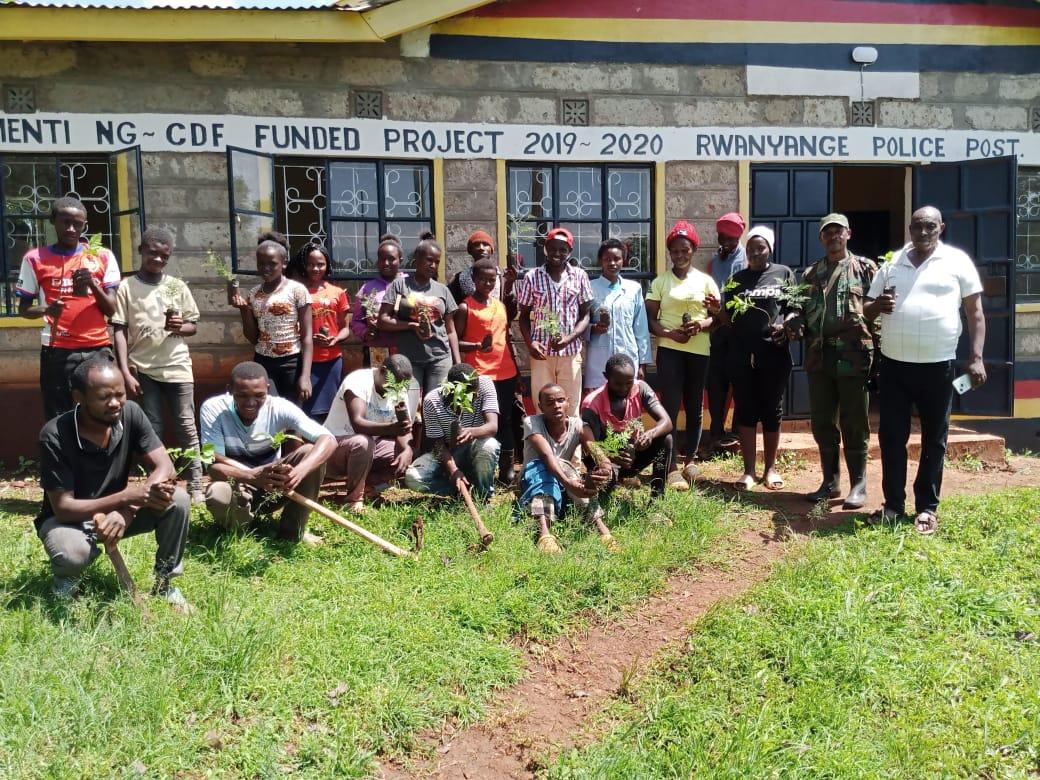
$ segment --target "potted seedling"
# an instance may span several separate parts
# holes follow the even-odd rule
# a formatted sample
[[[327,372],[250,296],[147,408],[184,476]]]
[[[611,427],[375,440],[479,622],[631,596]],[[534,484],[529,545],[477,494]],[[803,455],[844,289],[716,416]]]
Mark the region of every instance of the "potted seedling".
[[[226,284],[227,301],[229,305],[234,305],[234,301],[239,292],[239,281],[223,258],[219,255],[211,248],[207,251],[205,260],[203,266],[214,270],[220,278],[224,279]]]
[[[692,315],[688,312],[683,312],[682,317],[682,325],[685,326],[689,325],[692,321]]]
[[[409,419],[406,400],[411,384],[411,379],[397,379],[389,368],[385,368],[386,376],[384,387],[385,396],[393,408],[398,422],[406,423]]]
[[[559,342],[563,336],[560,320],[558,313],[547,307],[541,307],[537,313],[537,326],[548,338],[547,348],[551,352],[556,351],[559,347]]]
[[[367,329],[366,337],[370,337],[375,334],[378,320],[378,313],[382,303],[376,293],[369,294],[360,296],[361,307],[364,314],[364,318]]]
[[[598,323],[603,325],[605,327],[609,327],[610,323],[610,314],[608,309],[602,305],[598,305],[597,314]]]
[[[481,341],[479,346],[479,350],[485,352],[489,351],[492,347],[493,343],[492,335],[490,333],[485,335]]]
[[[96,263],[100,261],[100,254],[102,247],[102,233],[95,233],[89,237],[88,241],[84,249],[84,257]],[[76,278],[73,288],[73,294],[77,296],[84,297],[88,295],[90,291],[90,278],[86,275],[82,275]]]
[[[474,413],[475,389],[475,382],[463,381],[445,381],[440,387],[441,392],[447,403],[448,408],[455,416],[449,429],[448,442],[449,448],[455,448],[460,428],[460,420],[463,414],[470,414]]]
[[[166,320],[165,327],[169,329],[170,321],[173,317],[180,316],[181,312],[178,306],[188,285],[183,281],[179,279],[171,277],[167,277],[158,289],[159,297],[164,306],[164,311]]]
[[[419,327],[417,336],[421,339],[426,340],[432,337],[434,332],[433,325],[433,319],[431,316],[429,307],[422,305],[418,312],[418,319]]]

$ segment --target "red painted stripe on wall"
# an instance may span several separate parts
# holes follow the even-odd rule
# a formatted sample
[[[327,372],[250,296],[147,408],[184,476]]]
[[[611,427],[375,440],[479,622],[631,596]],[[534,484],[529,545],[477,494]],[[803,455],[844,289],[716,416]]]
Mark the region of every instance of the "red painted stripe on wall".
[[[1016,380],[1014,384],[1014,398],[1019,399],[1025,399],[1040,398],[1040,380]]]
[[[888,23],[933,25],[1040,26],[1040,9],[989,5],[873,2],[866,0],[800,0],[791,4],[772,0],[741,0],[725,3],[714,0],[644,0],[638,4],[627,0],[530,0],[526,2],[495,3],[470,12],[475,16],[505,18],[671,19],[771,21],[810,21],[836,23]]]

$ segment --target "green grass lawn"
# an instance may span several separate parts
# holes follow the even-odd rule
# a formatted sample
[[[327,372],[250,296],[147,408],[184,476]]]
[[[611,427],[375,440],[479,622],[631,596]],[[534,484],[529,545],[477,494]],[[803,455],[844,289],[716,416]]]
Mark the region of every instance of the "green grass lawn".
[[[936,777],[1025,778],[1040,773],[1040,548],[1039,489],[944,501],[939,535],[921,539],[908,525],[848,528],[812,539],[801,557],[783,564],[769,580],[739,602],[714,608],[699,624],[682,649],[663,661],[635,692],[634,702],[618,701],[609,714],[613,727],[601,742],[564,756],[545,773],[551,778],[764,778],[932,778]]]
[[[508,505],[498,505],[488,522],[498,539],[487,554],[467,551],[476,534],[461,504],[442,502],[426,510],[426,545],[419,560],[396,560],[321,519],[311,526],[327,536],[323,548],[297,548],[260,536],[219,536],[205,519],[193,525],[181,587],[200,611],[186,619],[155,601],[141,614],[119,591],[109,562],[99,558],[85,578],[85,598],[68,608],[51,601],[44,552],[29,523],[36,506],[17,500],[0,504],[0,775],[14,777],[167,777],[362,776],[371,771],[374,755],[412,750],[416,733],[447,718],[473,721],[495,688],[515,682],[522,672],[516,636],[546,640],[594,613],[608,614],[657,588],[669,571],[703,558],[713,540],[735,526],[725,502],[689,494],[670,495],[662,506],[675,522],[670,528],[651,524],[643,510],[612,512],[608,520],[624,550],[612,555],[583,527],[560,525],[564,555],[550,559],[534,550],[532,528],[512,524]],[[417,507],[378,509],[364,521],[370,529],[403,546]],[[139,536],[120,545],[138,583],[149,586],[154,540]]]

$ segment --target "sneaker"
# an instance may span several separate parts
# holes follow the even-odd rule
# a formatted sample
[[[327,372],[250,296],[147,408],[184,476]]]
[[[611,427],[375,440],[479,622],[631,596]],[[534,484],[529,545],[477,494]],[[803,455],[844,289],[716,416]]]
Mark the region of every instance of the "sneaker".
[[[53,596],[60,601],[72,601],[76,599],[80,596],[81,590],[78,582],[71,578],[55,576],[54,575],[51,588]]]
[[[180,589],[169,585],[168,580],[163,584],[157,583],[154,595],[165,601],[175,611],[181,614],[188,615],[193,614],[196,610],[185,597]]]
[[[726,433],[716,442],[716,447],[721,449],[733,447],[737,446],[739,444],[739,440],[733,433]]]

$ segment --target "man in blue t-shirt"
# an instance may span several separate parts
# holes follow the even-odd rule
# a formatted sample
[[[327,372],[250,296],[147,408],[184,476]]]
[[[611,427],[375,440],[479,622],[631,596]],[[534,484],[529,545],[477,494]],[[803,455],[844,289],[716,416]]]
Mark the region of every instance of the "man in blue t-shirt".
[[[202,445],[213,444],[215,461],[208,469],[212,480],[206,491],[206,503],[215,520],[225,527],[240,528],[251,523],[257,514],[269,515],[283,506],[279,526],[279,537],[318,545],[322,539],[305,531],[310,510],[294,502],[286,502],[285,493],[293,491],[312,500],[316,499],[324,476],[325,464],[336,448],[336,440],[329,431],[305,415],[300,408],[284,398],[269,395],[269,380],[266,370],[256,362],[242,362],[233,369],[228,393],[205,400],[200,410]],[[305,442],[290,453],[282,456],[282,441],[290,430],[291,436]]]

